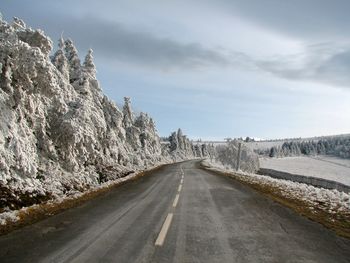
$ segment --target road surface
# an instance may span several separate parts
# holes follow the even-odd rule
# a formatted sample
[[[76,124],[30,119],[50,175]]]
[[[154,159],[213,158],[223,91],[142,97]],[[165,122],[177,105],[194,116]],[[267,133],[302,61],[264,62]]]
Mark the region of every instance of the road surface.
[[[170,165],[149,175],[123,185],[102,196],[87,202],[83,205],[11,233],[0,238],[0,262],[168,262],[318,262],[350,262],[350,240],[338,237],[332,232],[319,225],[268,199],[247,187],[229,178],[207,172],[198,168],[198,160]]]

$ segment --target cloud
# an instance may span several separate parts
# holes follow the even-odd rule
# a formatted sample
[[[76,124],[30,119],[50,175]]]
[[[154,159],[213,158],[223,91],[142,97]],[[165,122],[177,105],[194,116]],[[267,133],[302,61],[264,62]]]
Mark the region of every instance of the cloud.
[[[279,56],[272,59],[260,60],[256,60],[256,65],[262,70],[283,78],[291,80],[296,80],[309,81],[343,87],[350,88],[350,46],[346,47],[338,47],[331,43],[323,43],[321,44],[307,46],[305,52],[293,55],[285,56]]]
[[[244,0],[220,0],[215,2],[215,6],[221,5],[225,11],[228,11],[234,15],[254,23],[262,27],[269,28],[285,35],[289,35],[304,39],[316,39],[320,40],[325,37],[329,38],[340,37],[338,38],[350,37],[349,29],[350,25],[350,16],[347,14],[350,9],[350,1],[346,0],[295,0],[291,1],[271,0]]]
[[[28,24],[43,28],[52,36],[58,37],[64,30],[64,37],[71,37],[77,45],[79,50],[83,52],[91,47],[100,61],[122,63],[145,68],[150,68],[165,71],[174,69],[187,72],[201,68],[209,68],[217,70],[223,69],[267,72],[279,78],[298,81],[307,81],[350,88],[350,46],[339,47],[339,42],[336,38],[334,43],[324,43],[306,46],[305,52],[292,55],[274,56],[261,59],[243,52],[215,47],[207,47],[199,42],[184,43],[174,39],[160,37],[154,33],[141,31],[124,25],[124,24],[98,17],[94,14],[86,16],[70,15],[52,9],[48,12],[38,12],[41,10],[24,8],[18,16],[31,17]],[[232,12],[264,26],[279,30],[284,34],[293,34],[312,39],[321,34],[330,37],[343,31],[343,37],[348,36],[348,29],[350,25],[350,16],[343,14],[349,5],[349,1],[339,0],[340,4],[336,5],[329,1],[309,0],[281,1],[277,0],[255,1],[231,1],[221,0],[221,2],[230,5]],[[14,7],[7,8],[10,12]]]
[[[70,19],[65,21],[68,32],[83,49],[93,47],[98,55],[110,61],[118,61],[144,67],[165,70],[192,70],[205,67],[220,68],[226,67],[235,70],[261,71],[270,73],[281,78],[297,81],[310,81],[318,83],[333,85],[350,88],[350,46],[340,47],[334,43],[320,43],[306,46],[304,52],[292,55],[273,56],[263,60],[253,57],[246,53],[235,50],[205,48],[199,43],[181,43],[172,39],[161,38],[150,33],[135,31],[129,29],[120,24],[92,17],[86,17],[81,20]]]
[[[137,64],[143,66],[163,69],[184,68],[183,69],[213,66],[226,66],[230,63],[227,56],[222,52],[212,49],[203,47],[200,43],[181,43],[175,40],[168,38],[162,38],[150,33],[131,30],[121,24],[90,16],[79,19],[71,18],[66,18],[60,24],[59,28],[54,25],[50,25],[51,31],[55,26],[57,31],[64,30],[64,36],[71,36],[80,49],[85,49],[92,47],[98,56],[102,56],[106,59],[127,63]]]

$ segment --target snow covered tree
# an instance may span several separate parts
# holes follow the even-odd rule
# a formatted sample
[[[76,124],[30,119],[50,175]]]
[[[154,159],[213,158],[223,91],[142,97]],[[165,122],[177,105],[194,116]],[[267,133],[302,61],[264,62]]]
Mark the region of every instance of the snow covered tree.
[[[272,147],[270,150],[269,157],[277,157],[277,155],[278,151],[276,147]]]
[[[6,92],[11,94],[13,93],[12,80],[12,71],[11,66],[9,61],[10,59],[9,57],[5,62],[2,68],[1,77],[1,88]]]
[[[197,145],[194,145],[193,150],[195,156],[200,158],[204,157],[202,155],[201,146],[199,144],[195,144]]]
[[[177,150],[179,145],[178,140],[178,136],[176,132],[174,132],[170,135],[169,139],[170,145],[170,151],[174,151]]]
[[[147,130],[148,129],[148,125],[149,119],[147,114],[143,112],[141,112],[139,116],[138,115],[136,119],[135,120],[134,125],[139,128],[140,128],[141,131]]]
[[[181,149],[184,149],[184,139],[182,130],[179,128],[177,132],[178,147]]]
[[[52,60],[52,62],[60,72],[61,72],[65,79],[69,80],[69,70],[68,61],[64,53],[64,50],[65,46],[63,38],[62,37],[59,39],[58,48],[58,49],[53,56],[51,60]]]
[[[148,117],[146,113],[141,112],[139,116],[136,119],[134,123],[135,126],[139,128],[140,132],[140,134],[139,136],[141,144],[143,148],[146,146],[146,141],[148,138]]]
[[[74,83],[75,81],[80,79],[82,71],[81,66],[80,60],[78,54],[78,52],[75,46],[74,45],[72,40],[68,39],[65,42],[65,54],[68,61],[69,67],[69,77],[70,83]]]
[[[93,50],[91,49],[89,49],[87,55],[86,54],[85,60],[83,64],[84,70],[87,74],[88,73],[91,78],[96,79],[96,68],[93,59]]]
[[[150,118],[149,123],[150,128],[153,134],[155,135],[157,133],[156,128],[155,122],[154,122],[153,118]]]
[[[125,128],[127,128],[133,125],[134,119],[133,113],[131,107],[131,102],[129,97],[124,97],[123,115],[123,124]]]
[[[237,160],[239,153],[239,140],[234,140],[225,144],[216,146],[216,160],[220,162],[224,165],[236,169],[237,167]],[[240,169],[243,171],[252,172],[256,172],[259,168],[259,163],[258,156],[252,152],[249,148],[244,145],[241,145],[241,156]]]
[[[14,17],[13,20],[13,26],[16,30],[21,29],[25,29],[26,27],[26,25],[24,21],[16,17]]]

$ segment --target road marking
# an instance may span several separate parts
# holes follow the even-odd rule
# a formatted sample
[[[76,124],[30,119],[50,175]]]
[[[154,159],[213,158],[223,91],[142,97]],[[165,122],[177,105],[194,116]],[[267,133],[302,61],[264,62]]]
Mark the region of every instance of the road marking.
[[[177,194],[174,200],[173,205],[174,209],[176,207],[179,199],[179,194]]]
[[[184,176],[184,172],[182,166],[180,166],[180,171],[181,169],[182,176]]]
[[[155,242],[155,246],[162,246],[166,237],[168,231],[172,221],[173,215],[173,213],[168,213],[168,214],[164,222],[160,232]],[[184,180],[184,172],[182,168],[182,166],[180,166],[181,174],[181,179],[180,184],[178,188],[178,192],[173,202],[173,208],[177,208],[176,207],[178,203],[180,194]]]
[[[162,246],[164,242],[166,236],[172,220],[173,216],[173,214],[171,213],[169,213],[166,218],[161,229],[161,230],[155,243],[156,246]]]

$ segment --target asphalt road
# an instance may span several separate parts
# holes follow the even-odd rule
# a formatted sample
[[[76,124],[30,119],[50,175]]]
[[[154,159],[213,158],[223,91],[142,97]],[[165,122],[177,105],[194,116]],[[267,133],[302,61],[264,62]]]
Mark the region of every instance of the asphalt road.
[[[323,227],[266,198],[247,187],[229,178],[212,174],[197,168],[196,160],[185,163],[170,165],[150,175],[125,184],[102,196],[90,201],[79,207],[69,210],[30,226],[18,230],[0,238],[0,262],[163,262],[296,262],[350,262],[350,240],[341,238]]]

